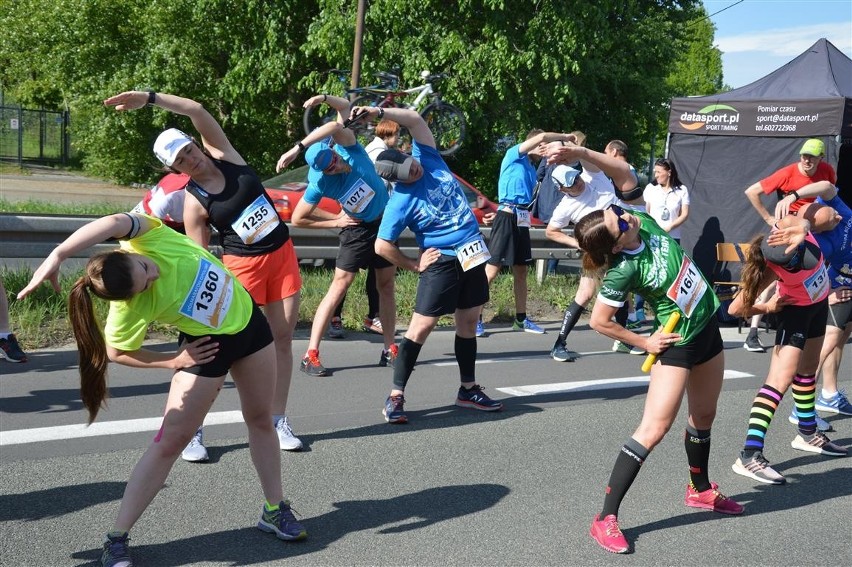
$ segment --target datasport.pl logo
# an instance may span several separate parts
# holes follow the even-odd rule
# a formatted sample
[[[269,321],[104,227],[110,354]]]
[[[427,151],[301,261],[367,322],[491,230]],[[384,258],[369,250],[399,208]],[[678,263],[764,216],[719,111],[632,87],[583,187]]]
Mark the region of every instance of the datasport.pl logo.
[[[679,118],[679,122],[682,127],[687,130],[695,131],[703,128],[707,131],[737,131],[740,119],[740,114],[738,110],[732,106],[721,104],[713,104],[705,107],[695,112],[683,112]]]

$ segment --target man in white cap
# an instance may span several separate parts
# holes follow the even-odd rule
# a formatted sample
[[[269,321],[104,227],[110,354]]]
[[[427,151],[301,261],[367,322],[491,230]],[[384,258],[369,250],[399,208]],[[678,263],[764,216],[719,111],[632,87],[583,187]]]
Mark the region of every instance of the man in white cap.
[[[768,195],[774,192],[780,200],[792,194],[795,199],[789,206],[789,212],[794,213],[806,204],[814,201],[813,197],[799,198],[797,191],[807,185],[821,181],[827,181],[833,185],[836,183],[836,172],[830,164],[824,161],[825,153],[825,143],[819,139],[813,138],[805,141],[801,148],[799,161],[781,168],[765,178],[749,186],[745,191],[745,196],[768,225],[773,226],[776,220],[772,212],[768,211],[761,201],[761,195]],[[750,329],[743,347],[750,352],[764,353],[766,348],[759,341],[758,332],[761,316],[757,315],[751,319]],[[770,287],[761,294],[759,301],[769,296],[771,289]]]
[[[280,158],[277,165],[279,171],[288,165],[303,151],[309,167],[308,185],[304,195],[293,210],[292,224],[297,227],[320,228],[340,228],[340,243],[333,280],[314,317],[307,351],[301,362],[300,371],[312,376],[327,376],[331,374],[322,364],[319,357],[319,348],[322,337],[332,318],[336,307],[345,296],[360,269],[372,266],[376,269],[376,283],[379,294],[379,317],[382,322],[384,345],[378,366],[393,366],[398,350],[394,342],[396,308],[394,294],[395,266],[375,253],[375,243],[380,221],[388,200],[388,192],[384,181],[377,175],[372,162],[352,131],[343,125],[349,114],[349,101],[343,98],[322,94],[313,97],[304,103],[306,107],[324,103],[338,110],[338,121],[326,124],[310,133]],[[324,196],[338,201],[342,207],[341,214],[335,215],[317,207]],[[336,143],[333,150],[324,140],[330,136]]]
[[[636,183],[636,176],[629,164],[623,159],[569,143],[554,145],[549,150],[559,162],[581,163],[583,172],[566,165],[559,165],[553,170],[552,179],[563,195],[547,226],[545,234],[548,238],[569,247],[580,248],[575,238],[563,232],[564,227],[577,222],[586,215],[596,210],[602,210],[613,204],[628,208],[618,197],[616,191],[632,191]],[[565,312],[559,334],[551,351],[551,357],[558,362],[574,361],[578,354],[567,349],[567,337],[579,319],[585,307],[595,295],[598,283],[591,277],[581,276],[577,292]],[[613,348],[634,354],[645,352],[617,342]]]

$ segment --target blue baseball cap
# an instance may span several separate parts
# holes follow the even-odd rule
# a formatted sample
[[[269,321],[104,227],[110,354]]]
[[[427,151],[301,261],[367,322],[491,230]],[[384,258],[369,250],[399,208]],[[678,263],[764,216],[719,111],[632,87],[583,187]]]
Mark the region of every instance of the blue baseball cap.
[[[333,150],[325,143],[321,142],[312,145],[308,148],[305,154],[305,159],[308,165],[313,169],[317,171],[323,171],[331,164],[333,157]]]

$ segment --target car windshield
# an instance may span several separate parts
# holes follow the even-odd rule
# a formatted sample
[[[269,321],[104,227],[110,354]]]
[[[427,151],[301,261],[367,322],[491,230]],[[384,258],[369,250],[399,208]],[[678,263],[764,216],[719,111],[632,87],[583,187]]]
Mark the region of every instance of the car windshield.
[[[307,183],[308,165],[303,165],[303,166],[290,170],[285,171],[282,173],[273,177],[263,181],[263,186],[273,188],[280,187],[287,183],[292,183],[294,182]]]

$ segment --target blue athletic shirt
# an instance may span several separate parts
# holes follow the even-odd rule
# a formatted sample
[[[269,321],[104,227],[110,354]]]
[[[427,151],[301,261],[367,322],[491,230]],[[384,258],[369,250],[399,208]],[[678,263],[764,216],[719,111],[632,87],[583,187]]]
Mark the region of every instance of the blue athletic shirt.
[[[308,186],[303,197],[306,202],[316,206],[324,195],[338,201],[350,216],[368,222],[375,221],[382,216],[388,201],[388,192],[384,182],[378,175],[371,160],[362,146],[357,143],[350,146],[335,145],[334,149],[353,169],[347,174],[328,175],[309,167]]]
[[[830,232],[813,233],[824,256],[829,264],[828,271],[831,281],[831,287],[834,289],[845,286],[852,286],[852,236],[852,211],[838,195],[829,200],[817,199],[818,203],[834,208],[842,218],[841,222]]]
[[[536,182],[536,171],[526,154],[521,155],[519,151],[520,143],[508,149],[502,161],[498,184],[498,197],[499,203],[507,203],[519,205],[529,205],[532,199],[532,192]]]
[[[414,233],[420,249],[437,248],[443,254],[455,256],[455,247],[466,243],[479,236],[479,226],[464,194],[449,168],[435,148],[420,145],[415,141],[413,145],[413,155],[420,163],[424,170],[423,177],[412,183],[398,182],[391,196],[379,229],[378,238],[392,242],[396,241],[407,226]]]

